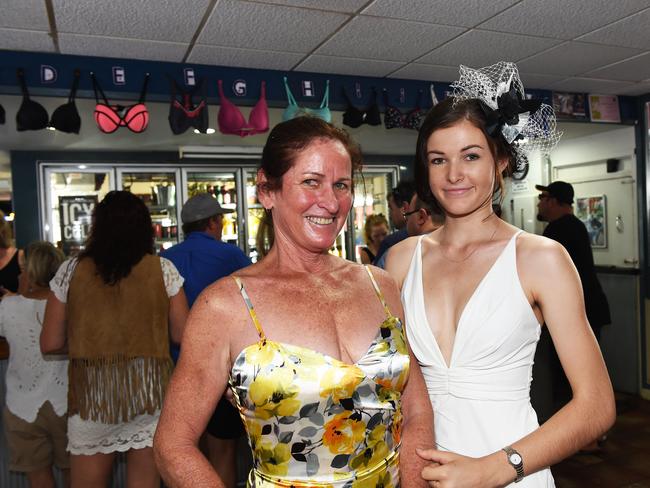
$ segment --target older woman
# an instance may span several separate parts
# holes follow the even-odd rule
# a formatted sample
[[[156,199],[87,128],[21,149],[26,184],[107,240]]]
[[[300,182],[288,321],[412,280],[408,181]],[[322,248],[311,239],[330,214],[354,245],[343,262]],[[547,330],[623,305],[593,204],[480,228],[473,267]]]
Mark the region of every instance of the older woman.
[[[316,118],[302,117],[278,124],[269,135],[258,174],[258,199],[273,218],[275,237],[270,253],[261,261],[211,286],[196,300],[188,320],[181,357],[169,388],[153,448],[165,482],[171,486],[223,486],[195,445],[225,387],[229,384],[246,426],[255,464],[248,481],[250,486],[389,486],[422,484],[420,474],[423,464],[415,454],[415,447],[432,444],[431,411],[417,362],[411,361],[403,334],[399,296],[394,284],[381,270],[366,268],[327,253],[346,220],[353,202],[353,173],[362,164],[359,150],[346,133]]]

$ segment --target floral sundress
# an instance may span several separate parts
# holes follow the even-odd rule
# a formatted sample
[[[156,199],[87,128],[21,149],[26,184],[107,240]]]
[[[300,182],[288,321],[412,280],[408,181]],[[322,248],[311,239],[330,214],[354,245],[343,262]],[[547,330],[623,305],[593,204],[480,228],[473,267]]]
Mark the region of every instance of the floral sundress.
[[[369,268],[365,267],[387,316],[380,325],[377,335],[364,356],[354,364],[348,364],[311,349],[269,340],[265,336],[252,304],[240,280],[235,278],[260,338],[258,342],[243,349],[236,359],[231,371],[230,384],[246,429],[254,463],[248,479],[248,486],[258,488],[277,487],[390,488],[399,486],[399,451],[402,422],[401,393],[408,377],[409,357],[401,322],[391,314]]]

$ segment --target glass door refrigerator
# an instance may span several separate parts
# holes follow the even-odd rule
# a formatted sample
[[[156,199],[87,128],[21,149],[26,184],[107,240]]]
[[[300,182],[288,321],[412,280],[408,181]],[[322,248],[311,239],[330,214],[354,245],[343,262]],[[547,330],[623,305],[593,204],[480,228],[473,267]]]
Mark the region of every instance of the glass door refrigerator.
[[[388,221],[388,205],[387,198],[389,193],[397,184],[399,180],[399,166],[371,166],[365,167],[362,173],[356,176],[354,181],[355,189],[354,203],[346,226],[334,245],[337,250],[342,246],[345,254],[338,254],[343,257],[360,263],[359,249],[365,246],[364,227],[367,216],[374,214],[383,214]]]
[[[244,225],[240,218],[243,213],[240,203],[242,199],[241,177],[239,168],[217,167],[182,168],[182,203],[200,193],[210,193],[222,207],[233,210],[232,213],[224,214],[223,218],[222,241],[236,245],[244,249],[244,236],[240,230]]]
[[[82,250],[90,229],[92,213],[96,204],[103,199],[106,194],[115,188],[114,171],[112,167],[108,167],[80,165],[53,165],[42,168],[40,175],[41,215],[42,233],[43,239],[53,243],[63,251],[67,256],[76,254]]]
[[[180,178],[180,168],[143,168],[117,167],[117,179],[119,189],[129,191],[141,198],[150,210],[154,232],[156,252],[160,252],[179,242],[179,217],[181,205],[180,196],[178,191]]]

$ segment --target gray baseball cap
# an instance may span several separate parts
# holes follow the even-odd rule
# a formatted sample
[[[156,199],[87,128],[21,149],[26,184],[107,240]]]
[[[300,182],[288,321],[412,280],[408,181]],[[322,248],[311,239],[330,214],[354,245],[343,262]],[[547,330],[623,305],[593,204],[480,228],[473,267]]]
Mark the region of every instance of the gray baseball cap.
[[[202,193],[192,197],[186,201],[181,210],[181,217],[182,223],[188,223],[198,221],[219,214],[231,213],[235,210],[223,208],[211,194],[207,193]]]

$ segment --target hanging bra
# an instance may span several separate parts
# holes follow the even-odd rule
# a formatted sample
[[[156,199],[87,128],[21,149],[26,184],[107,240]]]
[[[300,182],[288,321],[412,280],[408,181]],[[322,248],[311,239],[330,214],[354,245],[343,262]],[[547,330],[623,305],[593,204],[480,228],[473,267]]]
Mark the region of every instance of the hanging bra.
[[[188,91],[183,90],[174,79],[170,78],[171,87],[171,104],[168,118],[172,132],[177,135],[185,132],[191,127],[193,127],[202,133],[206,133],[209,126],[209,121],[206,92],[205,87],[205,80],[203,79],[192,89]],[[195,93],[200,90],[201,94],[200,102],[196,105],[193,104],[192,99]],[[183,102],[179,102],[177,98],[177,91],[180,95]]]
[[[385,107],[384,122],[386,129],[399,128],[405,128],[419,130],[420,127],[428,110],[420,108],[421,99],[423,91],[419,90],[415,108],[404,114],[397,108],[389,104],[388,92],[385,88],[383,91]]]
[[[41,104],[30,99],[24,76],[24,71],[21,69],[17,69],[17,76],[23,95],[23,99],[20,107],[16,115],[16,123],[17,131],[36,130],[45,129],[48,125],[49,119],[47,111]]]
[[[223,91],[223,85],[222,80],[218,80],[218,87],[220,99],[220,107],[218,115],[218,124],[220,132],[224,134],[237,135],[242,137],[262,133],[268,131],[269,127],[269,123],[268,108],[266,100],[266,85],[264,80],[261,84],[261,92],[259,100],[250,112],[248,122],[244,117],[239,108],[227,99]]]
[[[343,95],[346,100],[348,105],[343,115],[343,123],[349,127],[356,128],[365,123],[372,126],[381,125],[381,120],[380,113],[378,104],[376,99],[377,95],[374,86],[372,89],[372,103],[364,110],[360,110],[352,105],[352,103],[348,96],[344,88],[343,91]]]
[[[134,133],[141,133],[146,129],[149,119],[149,112],[144,104],[149,76],[149,72],[145,76],[142,89],[138,103],[127,106],[117,105],[110,105],[103,91],[97,81],[95,75],[91,71],[91,75],[96,101],[96,106],[94,112],[94,117],[97,125],[100,130],[105,133],[114,133],[120,126],[125,126]],[[99,102],[98,91],[104,101],[104,103]]]
[[[318,109],[313,109],[306,107],[299,107],[289,87],[287,77],[284,77],[284,82],[288,101],[288,105],[283,112],[283,120],[286,121],[302,115],[309,115],[317,117],[327,122],[331,122],[331,113],[328,106],[329,102],[329,80],[326,81],[326,87],[322,101]]]
[[[80,76],[80,71],[75,69],[72,87],[68,98],[68,102],[56,108],[51,117],[49,125],[57,130],[68,133],[79,133],[81,125],[81,121],[75,102],[75,98]]]

